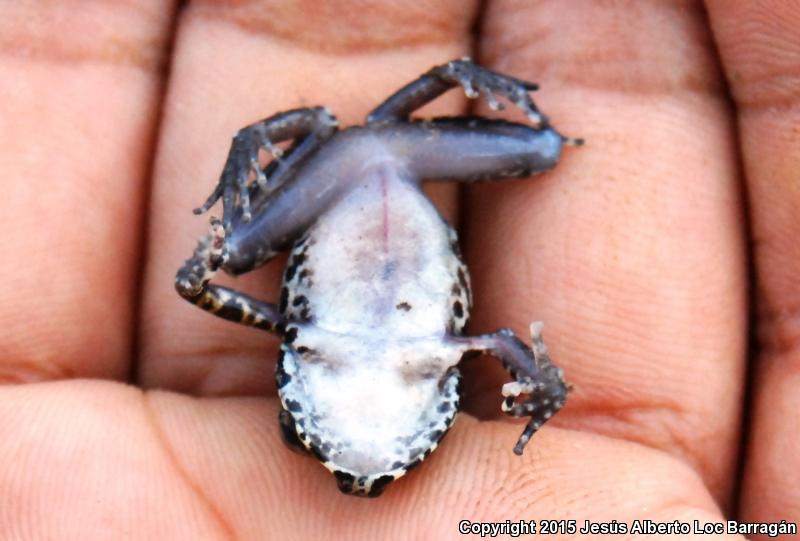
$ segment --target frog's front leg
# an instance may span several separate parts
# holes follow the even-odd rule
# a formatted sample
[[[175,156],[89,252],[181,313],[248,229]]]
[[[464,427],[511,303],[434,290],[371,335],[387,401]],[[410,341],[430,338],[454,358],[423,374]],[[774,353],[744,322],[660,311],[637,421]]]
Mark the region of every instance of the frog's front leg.
[[[184,299],[221,318],[268,331],[281,330],[283,321],[279,309],[273,304],[263,302],[229,288],[209,283],[222,263],[225,232],[223,225],[218,219],[212,219],[210,233],[200,241],[194,253],[178,271],[175,281],[176,290]]]
[[[564,379],[562,370],[553,364],[542,338],[543,323],[537,322],[531,324],[532,350],[508,329],[503,329],[491,334],[472,337],[454,337],[453,339],[470,351],[492,355],[500,360],[515,380],[505,384],[502,391],[504,398],[502,409],[506,414],[516,417],[530,416],[531,418],[514,448],[516,454],[521,455],[525,446],[533,434],[565,404],[569,388]],[[527,399],[515,402],[522,395],[527,395]]]
[[[338,123],[333,115],[324,107],[312,107],[292,110],[278,114],[241,129],[234,137],[218,184],[203,205],[195,210],[196,215],[205,212],[219,199],[223,199],[223,226],[230,233],[235,218],[245,223],[251,220],[251,195],[260,195],[262,200],[278,187],[300,162],[336,131]],[[265,171],[261,169],[258,158],[259,150],[263,148],[279,159],[282,153],[275,143],[295,139],[295,145],[291,147],[284,160],[276,162]],[[255,177],[255,183],[251,186],[249,180],[252,172]]]

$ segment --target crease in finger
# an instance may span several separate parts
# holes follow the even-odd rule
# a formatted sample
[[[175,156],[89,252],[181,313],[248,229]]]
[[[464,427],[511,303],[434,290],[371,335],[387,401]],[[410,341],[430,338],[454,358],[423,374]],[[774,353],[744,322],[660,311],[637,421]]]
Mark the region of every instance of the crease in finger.
[[[145,391],[140,394],[143,414],[147,424],[152,431],[154,439],[159,445],[163,451],[168,463],[172,466],[178,478],[182,480],[188,491],[194,494],[200,505],[218,527],[221,538],[230,539],[238,539],[233,526],[226,518],[212,498],[205,493],[200,483],[196,482],[185,467],[183,462],[161,425],[160,419],[151,397],[152,393],[158,391]]]
[[[0,227],[15,234],[0,238],[0,250],[11,255],[0,268],[0,280],[15,287],[9,289],[0,312],[2,362],[12,367],[26,367],[27,377],[37,372],[41,378],[71,376],[126,379],[131,365],[144,207],[165,62],[170,19],[161,2],[144,3],[92,3],[77,10],[58,2],[23,2],[3,4],[0,12],[0,77],[5,83],[0,90],[0,98],[8,113],[0,118],[0,168],[13,189],[7,192],[7,211],[0,218]]]
[[[277,0],[256,0],[242,1],[220,0],[199,0],[192,3],[192,16],[230,24],[243,32],[283,42],[290,47],[326,55],[373,54],[401,47],[405,49],[419,47],[446,46],[468,34],[473,22],[471,3],[426,0],[410,3],[372,2],[368,3],[347,1],[321,3],[309,0],[288,3]]]
[[[737,110],[740,147],[746,178],[755,287],[754,348],[751,367],[750,390],[752,400],[749,406],[741,492],[739,496],[739,514],[744,521],[800,521],[800,493],[796,473],[800,465],[795,443],[800,421],[800,401],[796,392],[800,362],[800,334],[798,330],[798,307],[800,303],[800,244],[796,241],[800,230],[800,185],[797,180],[800,169],[800,52],[797,29],[800,25],[800,7],[796,3],[771,1],[759,3],[708,1],[707,5],[715,37]]]

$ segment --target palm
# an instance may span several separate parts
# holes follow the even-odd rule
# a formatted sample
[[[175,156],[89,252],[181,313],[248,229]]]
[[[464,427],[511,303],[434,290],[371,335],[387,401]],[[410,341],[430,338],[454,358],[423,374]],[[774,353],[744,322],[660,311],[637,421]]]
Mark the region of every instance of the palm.
[[[215,320],[179,300],[172,290],[172,276],[206,225],[187,211],[202,201],[219,170],[230,134],[250,121],[288,107],[318,103],[330,106],[345,124],[359,121],[367,109],[423,69],[468,51],[470,17],[458,1],[440,11],[396,12],[384,7],[358,14],[373,24],[357,25],[348,6],[290,11],[194,4],[181,12],[168,82],[160,69],[171,21],[154,6],[147,12],[107,6],[96,13],[22,13],[37,22],[22,26],[3,61],[4,138],[0,153],[12,203],[4,214],[5,294],[0,371],[13,385],[0,390],[0,531],[3,537],[112,538],[317,537],[455,538],[459,520],[494,521],[541,518],[593,519],[718,520],[738,507],[742,518],[756,520],[800,519],[798,484],[773,465],[798,470],[786,443],[799,418],[785,361],[793,359],[797,260],[793,231],[799,198],[789,182],[798,167],[790,118],[768,108],[796,105],[798,68],[768,46],[790,40],[800,14],[771,12],[768,35],[729,2],[710,6],[711,31],[702,13],[657,5],[628,10],[551,3],[528,9],[496,1],[485,11],[477,57],[488,65],[544,83],[538,101],[564,132],[587,138],[587,147],[569,154],[555,174],[534,180],[475,188],[459,200],[450,186],[434,194],[451,219],[460,216],[462,239],[477,289],[475,331],[509,324],[522,334],[530,318],[545,319],[551,350],[576,388],[564,413],[536,436],[521,460],[510,453],[520,427],[510,422],[462,417],[438,453],[377,500],[345,498],[319,464],[286,451],[279,441],[271,362],[276,343],[263,334]],[[745,413],[748,233],[753,239],[761,359],[752,407]],[[501,373],[485,363],[470,367],[469,409],[484,419],[498,411]],[[262,298],[275,298],[276,265],[238,281],[242,288]],[[29,28],[51,35],[58,14],[72,21],[75,30],[42,45]],[[745,231],[737,163],[745,162],[752,232]],[[436,115],[463,111],[464,99],[452,92],[430,109]],[[711,41],[713,35],[732,84],[736,111],[724,100],[725,84]],[[750,418],[750,444],[740,456],[742,414]],[[736,483],[738,457],[745,458],[743,484]],[[319,17],[314,36],[293,30],[307,27]],[[131,379],[146,390],[122,384]]]

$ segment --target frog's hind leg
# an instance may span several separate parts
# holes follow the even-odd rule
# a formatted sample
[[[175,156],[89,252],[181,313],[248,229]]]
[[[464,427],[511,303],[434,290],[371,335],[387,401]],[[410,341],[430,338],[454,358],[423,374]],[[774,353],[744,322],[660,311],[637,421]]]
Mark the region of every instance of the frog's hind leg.
[[[428,121],[394,125],[385,128],[404,132],[403,148],[407,155],[408,169],[413,175],[424,180],[472,182],[521,178],[548,171],[557,165],[562,156],[564,137],[551,127],[538,129],[525,125],[498,119],[489,119],[478,117],[445,117]]]
[[[263,204],[270,193],[292,174],[301,162],[336,131],[338,123],[333,115],[324,107],[297,109],[278,114],[241,129],[233,139],[226,163],[217,186],[201,207],[195,209],[196,215],[205,212],[222,197],[223,203],[223,225],[229,233],[235,219],[248,223],[252,215],[251,197],[258,200],[257,204]],[[270,165],[263,171],[257,158],[261,149],[271,152],[277,161],[277,165]],[[281,160],[282,151],[275,144],[288,140],[295,140],[294,144]],[[251,172],[255,177],[255,183],[250,184]]]
[[[531,326],[533,348],[529,348],[507,328],[491,334],[472,337],[454,337],[453,339],[466,347],[467,351],[489,354],[499,359],[515,380],[504,385],[502,391],[504,398],[502,409],[506,414],[516,417],[531,416],[514,449],[515,454],[521,455],[525,446],[533,434],[565,404],[569,388],[563,377],[563,371],[553,364],[542,338],[542,322],[535,322]],[[522,395],[527,395],[527,399],[515,402]]]
[[[281,331],[283,321],[278,308],[274,304],[266,303],[229,288],[209,283],[221,265],[225,234],[224,228],[219,220],[212,219],[210,233],[200,241],[194,253],[178,271],[175,280],[176,290],[184,299],[221,318],[268,331]]]
[[[209,282],[219,269],[232,274],[240,274],[252,270],[266,262],[294,238],[296,231],[273,231],[281,240],[264,239],[261,224],[249,223],[251,219],[251,196],[258,212],[257,217],[275,220],[286,216],[286,211],[291,205],[272,205],[274,192],[301,167],[305,159],[336,131],[337,121],[325,108],[317,107],[294,110],[279,114],[242,129],[235,136],[219,182],[212,194],[196,213],[206,212],[221,196],[223,200],[223,219],[211,219],[211,232],[200,241],[194,253],[178,271],[175,281],[176,290],[184,299],[222,318],[269,331],[283,332],[283,320],[278,306],[260,301],[240,292]],[[282,153],[273,145],[285,140],[295,140],[283,159],[276,159],[263,171],[258,161],[258,153],[263,148],[277,156]],[[251,173],[255,173],[255,183],[249,183]],[[241,239],[250,240],[250,245],[243,245]],[[285,218],[282,223],[291,223]]]
[[[451,180],[469,182],[495,179],[518,178],[545,171],[555,166],[559,159],[564,145],[581,145],[583,140],[564,136],[551,127],[548,120],[538,109],[529,94],[539,87],[535,84],[484,68],[465,58],[437,66],[399,90],[369,114],[367,123],[375,128],[405,134],[404,138],[385,139],[400,141],[397,152],[405,155],[416,177],[428,180]],[[482,96],[493,110],[504,108],[496,96],[505,98],[525,113],[533,125],[529,125],[474,116],[462,116],[438,118],[422,121],[409,121],[409,115],[446,91],[460,85],[469,98]]]
[[[538,89],[538,85],[490,70],[474,63],[468,58],[461,58],[433,68],[423,75],[400,89],[369,114],[367,120],[368,124],[407,120],[410,114],[448,90],[461,85],[467,97],[472,99],[482,96],[493,110],[501,110],[504,106],[496,99],[496,95],[504,97],[524,112],[535,126],[543,128],[547,126],[547,119],[538,109],[528,93]]]

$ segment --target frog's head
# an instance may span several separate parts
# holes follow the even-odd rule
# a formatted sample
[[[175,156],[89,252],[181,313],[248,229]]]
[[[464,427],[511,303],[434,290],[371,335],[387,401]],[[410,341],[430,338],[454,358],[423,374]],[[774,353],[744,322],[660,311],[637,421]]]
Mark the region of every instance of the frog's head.
[[[432,370],[436,363],[429,363],[420,371],[387,368],[386,363],[340,363],[323,359],[301,347],[295,348],[283,345],[277,368],[277,383],[282,405],[281,424],[286,442],[292,447],[308,451],[333,473],[342,493],[363,496],[378,496],[390,482],[400,477],[416,466],[434,450],[452,423],[459,406],[460,372],[454,367]]]

